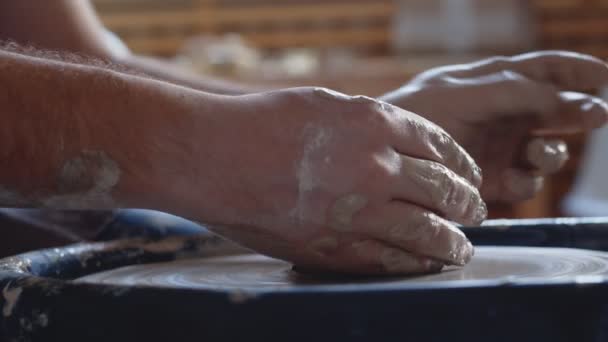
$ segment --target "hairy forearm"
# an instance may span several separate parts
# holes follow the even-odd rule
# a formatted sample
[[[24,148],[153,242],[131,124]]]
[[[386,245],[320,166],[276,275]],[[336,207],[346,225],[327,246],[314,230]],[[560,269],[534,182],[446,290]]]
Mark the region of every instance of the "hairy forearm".
[[[58,51],[66,51],[110,61],[116,64],[125,66],[133,71],[147,75],[168,82],[215,94],[236,95],[262,91],[266,87],[260,87],[256,85],[244,85],[232,82],[206,77],[201,77],[188,72],[171,63],[157,59],[131,54],[119,39],[106,31],[89,1],[58,0],[48,1],[26,0],[0,2],[0,14],[4,15],[0,23],[0,39],[9,39],[24,44],[35,46],[42,49]]]
[[[114,57],[112,60],[129,68],[140,72],[161,80],[202,91],[216,94],[229,95],[240,95],[265,91],[270,88],[262,85],[248,85],[226,80],[206,76],[202,76],[189,72],[170,62],[155,58],[144,56],[129,54],[119,57]]]
[[[167,210],[155,198],[162,198],[167,176],[176,173],[180,161],[187,159],[184,155],[188,153],[186,138],[194,108],[203,113],[208,109],[197,92],[165,83],[113,71],[104,67],[48,59],[0,50],[0,106],[5,117],[0,129],[0,206],[44,206],[58,208],[109,208],[127,206],[147,207]]]

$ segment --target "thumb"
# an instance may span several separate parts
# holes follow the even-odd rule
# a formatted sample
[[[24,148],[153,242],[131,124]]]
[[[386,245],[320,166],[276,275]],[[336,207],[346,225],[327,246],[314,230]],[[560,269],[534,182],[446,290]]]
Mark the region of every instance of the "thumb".
[[[552,85],[535,81],[517,73],[509,71],[504,71],[497,73],[475,78],[453,80],[449,82],[459,84],[457,97],[463,102],[459,108],[467,109],[469,117],[474,121],[480,122],[499,117],[528,116],[537,134],[547,134],[570,133],[588,131],[602,126],[608,121],[608,105],[603,99],[582,93],[570,92],[560,92]]]
[[[608,117],[608,105],[603,99],[593,96],[581,93],[571,92],[562,92],[559,96],[559,110],[555,113],[550,113],[542,117],[541,123],[539,128],[535,130],[535,134],[557,134],[583,132],[598,128],[606,124]]]
[[[560,98],[558,90],[554,86],[534,81],[520,74],[510,71],[503,71],[496,73],[474,78],[458,79],[451,79],[447,81],[453,84],[454,96],[461,108],[465,110],[473,121],[485,121],[496,118],[515,116],[532,115],[540,117],[548,116],[558,111],[560,104]]]

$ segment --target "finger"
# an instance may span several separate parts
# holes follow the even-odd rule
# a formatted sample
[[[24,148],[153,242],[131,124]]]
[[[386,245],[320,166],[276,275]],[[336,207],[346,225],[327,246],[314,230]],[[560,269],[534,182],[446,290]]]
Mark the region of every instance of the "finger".
[[[494,57],[469,65],[469,69],[459,73],[464,77],[477,77],[490,73],[494,73],[508,70],[516,72],[536,81],[553,84],[561,89],[579,91],[586,91],[598,89],[608,84],[608,67],[602,60],[588,55],[564,51],[541,51],[510,57]]]
[[[417,274],[435,272],[441,271],[444,265],[442,262],[427,257],[417,256],[386,244],[372,239],[368,240],[357,241],[348,245],[332,256],[333,262],[339,262],[341,271],[350,273],[367,274]]]
[[[469,112],[473,115],[472,119],[487,119],[489,113],[504,116],[517,116],[534,114],[541,115],[549,115],[557,112],[560,102],[559,93],[554,86],[537,82],[515,72],[509,71],[501,71],[496,73],[488,74],[476,78],[460,79],[446,79],[450,83],[454,83],[455,87],[451,87],[453,106]]]
[[[501,190],[499,191],[501,198],[501,200],[510,202],[523,201],[533,198],[542,188],[544,184],[544,178],[527,171],[518,169],[508,169],[503,172],[501,181]]]
[[[352,231],[350,232],[342,232],[338,235],[330,235],[313,240],[306,249],[317,257],[313,258],[306,258],[298,263],[297,269],[315,273],[324,273],[328,271],[363,275],[410,274],[436,272],[440,271],[444,265],[444,262],[428,257],[413,254],[379,240]],[[298,253],[298,250],[292,252]]]
[[[457,102],[452,105],[465,109],[474,105],[468,112],[477,114],[477,119],[487,118],[487,113],[495,113],[505,116],[537,115],[537,119],[530,119],[537,128],[535,131],[540,134],[572,133],[591,130],[603,126],[608,121],[608,104],[600,98],[585,94],[573,92],[557,92],[553,86],[533,81],[515,72],[505,71],[498,73],[484,76],[479,78],[453,81],[459,82],[459,86],[453,89],[460,93],[455,97]]]
[[[408,203],[394,201],[380,208],[369,211],[358,220],[355,232],[365,236],[369,236],[407,252],[415,255],[429,257],[451,265],[464,265],[468,263],[473,255],[473,246],[461,231],[448,221],[429,211]]]
[[[431,122],[413,113],[405,111],[395,107],[393,116],[394,122],[394,135],[392,141],[393,148],[399,153],[441,163],[476,187],[480,187],[482,182],[482,175],[481,170],[470,155],[445,131]]]
[[[535,138],[528,143],[526,147],[525,156],[526,162],[541,175],[549,175],[557,172],[563,168],[569,158],[568,148],[565,141],[558,139],[553,139]]]
[[[419,205],[437,213],[450,220],[467,225],[477,225],[486,218],[487,210],[478,190],[464,179],[446,167],[436,162],[401,155],[401,164],[400,173],[393,176],[395,184],[392,196],[396,199]]]
[[[573,92],[563,92],[559,94],[559,109],[554,113],[548,113],[542,116],[540,127],[534,131],[538,134],[563,134],[589,131],[600,127],[604,125],[608,122],[608,105],[603,99],[593,96],[585,94]]]

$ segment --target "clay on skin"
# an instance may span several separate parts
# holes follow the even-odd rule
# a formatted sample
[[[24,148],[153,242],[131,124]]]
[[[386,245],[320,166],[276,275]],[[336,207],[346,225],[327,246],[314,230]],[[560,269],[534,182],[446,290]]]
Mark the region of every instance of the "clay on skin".
[[[483,200],[479,202],[477,202],[472,199],[469,200],[469,205],[476,204],[477,204],[474,210],[473,216],[475,221],[476,222],[480,224],[487,219],[488,215],[488,211],[487,206]]]
[[[436,235],[439,228],[432,220],[428,219],[429,220],[413,220],[410,222],[397,224],[389,229],[389,237],[396,242],[415,242],[424,243]]]
[[[432,217],[427,214],[414,219],[409,222],[397,224],[389,229],[389,236],[393,241],[403,243],[410,243],[416,245],[429,246],[433,246],[433,241],[441,229],[441,225],[437,218]],[[462,266],[466,265],[471,259],[473,252],[473,246],[466,240],[450,239],[450,245],[445,247],[449,253],[440,259],[448,264]],[[416,248],[412,247],[411,249],[420,250],[420,247]]]
[[[64,194],[51,197],[43,201],[44,206],[53,208],[76,209],[84,209],[94,207],[104,207],[109,208],[115,206],[115,202],[111,196],[111,192],[118,183],[121,176],[121,171],[117,163],[113,160],[103,151],[84,151],[77,157],[66,161],[61,170],[58,178],[57,185],[60,192]]]
[[[60,194],[46,198],[30,198],[0,185],[0,205],[14,207],[41,206],[51,208],[74,209],[103,208],[111,208],[117,206],[110,193],[120,180],[121,171],[117,163],[108,157],[103,151],[83,151],[79,156],[65,162],[59,173],[56,186]]]
[[[380,258],[383,265],[387,272],[392,273],[410,273],[415,270],[419,270],[427,272],[440,270],[443,266],[441,263],[428,260],[422,261],[414,257],[395,249],[388,248],[383,251]]]
[[[321,154],[324,146],[328,144],[331,138],[331,132],[324,128],[311,125],[307,125],[304,129],[304,134],[306,138],[303,154],[296,176],[298,180],[298,198],[296,206],[292,211],[292,215],[298,218],[299,222],[303,222],[316,213],[310,213],[308,200],[309,194],[320,182],[316,170],[322,163],[326,163],[331,160],[330,156],[322,156]],[[330,225],[337,230],[345,231],[350,229],[352,218],[357,212],[365,207],[367,203],[367,199],[363,196],[356,194],[349,194],[337,200],[330,209],[329,216]],[[376,103],[383,106],[385,104],[375,99],[365,96],[351,96],[325,88],[316,88],[312,91],[317,95],[326,99],[335,100],[343,102],[362,103]]]
[[[474,197],[463,199],[460,192],[455,189],[451,191],[445,191],[448,187],[447,180],[450,180],[455,183],[459,182],[455,175],[452,175],[433,163],[429,163],[421,160],[408,158],[404,160],[405,167],[411,167],[419,172],[409,172],[405,173],[413,183],[421,189],[426,189],[431,202],[438,204],[440,208],[460,208],[464,211],[473,206],[473,212],[465,214],[475,222],[480,222],[484,220],[487,215],[487,210],[483,201],[475,200]]]
[[[320,182],[317,169],[320,165],[321,159],[319,155],[324,147],[330,142],[331,136],[331,131],[325,128],[310,124],[304,127],[303,132],[305,142],[302,157],[297,167],[296,176],[298,183],[298,188],[297,201],[295,206],[291,211],[290,215],[296,218],[298,222],[302,223],[317,215],[311,212],[310,193],[318,186]]]
[[[365,196],[358,194],[350,194],[336,200],[332,207],[330,208],[329,217],[329,224],[332,229],[342,232],[352,231],[352,225],[353,217],[360,211],[365,208],[368,202],[367,198]]]

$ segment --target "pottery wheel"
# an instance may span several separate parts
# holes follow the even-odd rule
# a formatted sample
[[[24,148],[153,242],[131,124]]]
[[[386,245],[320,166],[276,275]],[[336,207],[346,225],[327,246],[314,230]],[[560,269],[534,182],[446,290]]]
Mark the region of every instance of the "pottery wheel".
[[[181,260],[172,262],[130,266],[86,276],[76,281],[83,282],[135,286],[146,286],[195,289],[288,288],[296,286],[365,284],[398,286],[402,284],[413,284],[423,282],[460,282],[484,280],[551,280],[570,279],[581,276],[608,276],[608,253],[574,249],[518,247],[476,247],[476,254],[470,264],[462,268],[450,267],[437,274],[408,277],[376,278],[362,278],[302,275],[294,271],[289,263],[258,255],[249,255]]]

